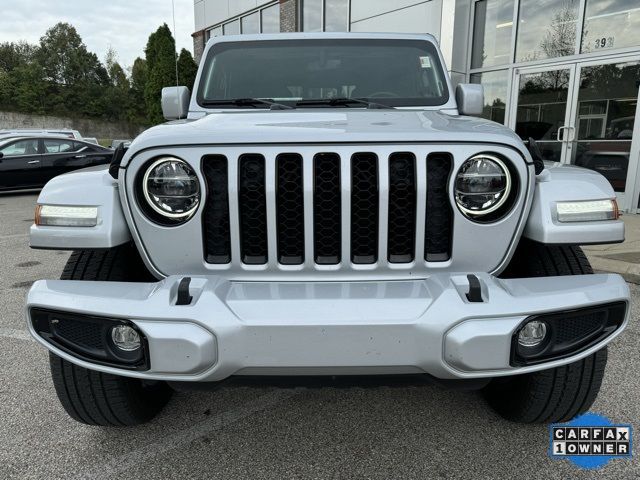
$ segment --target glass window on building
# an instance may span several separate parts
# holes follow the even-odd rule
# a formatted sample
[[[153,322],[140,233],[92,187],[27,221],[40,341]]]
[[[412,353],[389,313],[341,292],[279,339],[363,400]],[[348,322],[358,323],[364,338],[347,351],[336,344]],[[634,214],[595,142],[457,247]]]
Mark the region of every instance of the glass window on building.
[[[303,31],[308,32],[319,32],[323,30],[322,19],[323,0],[304,0],[302,3],[302,13]]]
[[[240,22],[239,20],[235,20],[233,21],[228,23],[223,26],[223,31],[224,35],[235,35],[240,34]]]
[[[560,68],[539,73],[521,75],[518,88],[517,113],[515,131],[524,141],[532,138],[537,141],[545,159],[553,161],[562,161],[562,142],[558,140],[559,129],[565,125],[570,77],[570,69],[560,67]]]
[[[342,32],[349,31],[349,0],[325,0],[325,23],[324,30],[328,32]]]
[[[511,63],[511,40],[513,24],[514,0],[480,0],[475,5],[474,27],[471,68],[478,68]]]
[[[509,74],[509,70],[500,70],[502,71],[488,72],[480,74],[475,74],[471,75],[471,82],[483,85],[484,89],[484,97],[485,105],[483,111],[482,117],[499,123],[504,124],[505,120],[506,104],[508,92]]]
[[[587,0],[581,52],[585,53],[640,45],[640,0]]]
[[[636,113],[638,93],[638,79],[640,79],[640,62],[619,63],[585,67],[581,68],[576,125],[576,134],[572,146],[573,163],[597,171],[607,178],[616,192],[624,192],[629,162]]]
[[[310,32],[318,32],[325,31],[329,32],[344,31],[349,31],[349,0],[302,0],[302,13],[303,31]]]
[[[576,48],[577,23],[579,14],[579,0],[521,0],[516,50],[516,61],[521,62],[561,57],[575,54]]]
[[[260,33],[260,21],[259,12],[256,12],[249,15],[243,16],[241,20],[242,34],[255,34]]]
[[[262,33],[276,33],[280,32],[280,6],[277,4],[270,7],[266,8],[261,11],[262,21]]]
[[[223,34],[223,30],[221,26],[219,26],[212,29],[211,30],[211,35],[209,35],[213,37],[222,36]]]

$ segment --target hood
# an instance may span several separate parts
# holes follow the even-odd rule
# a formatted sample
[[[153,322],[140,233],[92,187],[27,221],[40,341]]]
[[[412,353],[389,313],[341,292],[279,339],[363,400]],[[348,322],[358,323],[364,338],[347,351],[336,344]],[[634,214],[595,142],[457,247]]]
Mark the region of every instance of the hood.
[[[511,146],[528,155],[520,138],[511,130],[499,124],[482,119],[445,114],[437,111],[419,110],[316,109],[275,111],[237,111],[211,114],[199,119],[165,123],[145,131],[135,139],[130,148],[128,158],[137,151],[153,147],[181,145],[230,144],[369,143],[417,143],[428,142],[451,143],[495,143]]]

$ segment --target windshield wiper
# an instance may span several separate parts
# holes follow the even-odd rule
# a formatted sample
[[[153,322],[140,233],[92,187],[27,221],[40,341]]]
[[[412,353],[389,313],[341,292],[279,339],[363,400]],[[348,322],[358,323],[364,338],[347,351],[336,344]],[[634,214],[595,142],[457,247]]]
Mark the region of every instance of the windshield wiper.
[[[218,100],[206,100],[202,102],[202,106],[208,107],[229,105],[238,106],[248,106],[269,105],[271,110],[286,110],[293,109],[293,107],[270,100],[257,98],[236,98],[238,99]]]
[[[345,97],[337,97],[339,98],[323,99],[314,99],[304,100],[296,102],[296,106],[313,106],[317,105],[340,106],[347,106],[351,104],[359,104],[366,105],[368,109],[395,109],[395,107],[368,101],[364,99]]]

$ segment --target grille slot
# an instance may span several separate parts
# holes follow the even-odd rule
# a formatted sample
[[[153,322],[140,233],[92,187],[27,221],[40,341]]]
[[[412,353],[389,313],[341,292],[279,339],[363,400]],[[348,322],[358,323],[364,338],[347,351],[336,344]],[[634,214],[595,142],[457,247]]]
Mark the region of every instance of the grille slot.
[[[227,158],[221,155],[204,156],[202,167],[207,186],[207,197],[202,218],[206,262],[213,264],[228,264],[231,260],[231,248],[228,188],[228,165]]]
[[[314,156],[314,170],[313,174],[314,184],[313,204],[314,208],[314,256],[316,264],[329,265],[338,264],[341,260],[341,223],[342,217],[340,163],[340,157],[334,153],[321,153]]]
[[[451,251],[453,228],[453,212],[448,193],[448,183],[451,172],[453,160],[448,153],[434,153],[427,156],[427,194],[425,236],[425,248],[424,257],[427,262],[441,262],[448,261],[451,257]]]
[[[240,245],[242,262],[251,265],[267,264],[268,254],[266,206],[265,173],[265,158],[258,154],[243,154],[239,160],[239,189],[238,194],[240,225]]]
[[[378,169],[378,157],[373,153],[357,153],[352,156],[351,170],[352,180],[351,207],[351,259],[354,264],[372,264],[376,262],[378,257],[378,228],[379,206]]]
[[[281,264],[290,265],[298,265],[304,263],[304,202],[302,157],[298,154],[279,154],[276,160],[277,172],[276,200],[278,260]]]
[[[415,245],[417,193],[416,188],[415,156],[411,153],[393,153],[389,159],[389,195],[388,218],[388,260],[392,263],[408,263],[414,260]]]

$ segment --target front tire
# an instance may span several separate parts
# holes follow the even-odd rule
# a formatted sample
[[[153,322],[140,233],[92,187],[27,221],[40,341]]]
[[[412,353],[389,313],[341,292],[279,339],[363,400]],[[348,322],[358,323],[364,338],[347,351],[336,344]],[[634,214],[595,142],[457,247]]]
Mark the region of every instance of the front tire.
[[[595,400],[600,389],[607,361],[607,348],[605,347],[590,356],[568,365],[532,373],[494,379],[482,392],[491,407],[504,418],[512,421],[526,423],[548,423],[565,422],[587,411]],[[523,240],[509,266],[502,276],[504,278],[520,278],[554,276],[592,274],[593,270],[582,249],[576,246],[549,246],[529,241]]]
[[[50,353],[50,366],[53,383],[58,397],[65,410],[73,419],[89,425],[106,426],[132,426],[147,422],[156,416],[170,399],[172,391],[165,382],[147,382],[137,379],[99,372],[83,368]],[[139,282],[155,281],[144,265],[134,245],[127,244],[106,250],[88,250],[74,251],[70,257],[61,276],[62,280],[119,281]]]
[[[160,412],[171,396],[171,389],[163,382],[146,383],[141,380],[108,374],[79,367],[51,353],[50,358],[51,375],[57,395],[66,412],[76,421],[95,426],[132,426],[144,423],[152,419]]]

